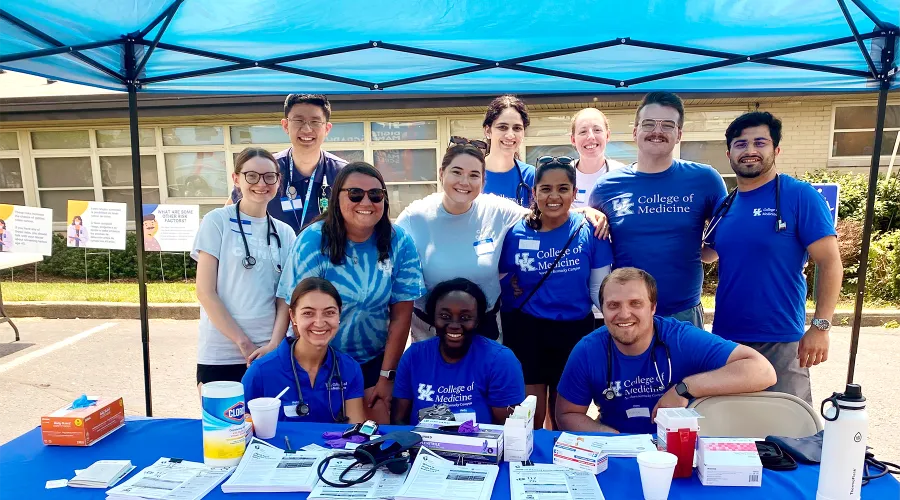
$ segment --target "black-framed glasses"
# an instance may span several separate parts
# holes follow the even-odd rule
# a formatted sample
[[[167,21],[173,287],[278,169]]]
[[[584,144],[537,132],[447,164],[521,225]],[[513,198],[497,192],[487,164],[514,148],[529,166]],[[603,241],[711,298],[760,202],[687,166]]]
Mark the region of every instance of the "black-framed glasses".
[[[266,185],[273,185],[277,183],[281,174],[277,172],[267,172],[263,174],[253,171],[241,171],[247,183],[255,185],[259,183],[260,179],[262,179]]]
[[[301,129],[307,125],[312,129],[319,129],[323,127],[326,122],[318,120],[309,120],[309,121],[299,118],[288,118],[287,120]]]
[[[566,156],[548,156],[542,156],[537,159],[538,165],[543,165],[552,163],[556,163],[567,166],[573,164],[575,160],[573,158]]]
[[[640,122],[640,129],[645,132],[652,132],[658,125],[664,133],[669,133],[674,132],[678,127],[678,123],[672,120],[650,119],[645,119]]]
[[[450,139],[450,147],[457,145],[471,145],[482,151],[486,151],[488,146],[487,142],[480,140],[470,140],[464,137],[458,136],[452,136]]]
[[[344,191],[348,193],[348,197],[351,202],[357,203],[362,201],[364,196],[368,196],[369,200],[373,203],[381,203],[385,198],[387,193],[385,189],[377,188],[366,190],[359,188],[344,188],[339,191]]]

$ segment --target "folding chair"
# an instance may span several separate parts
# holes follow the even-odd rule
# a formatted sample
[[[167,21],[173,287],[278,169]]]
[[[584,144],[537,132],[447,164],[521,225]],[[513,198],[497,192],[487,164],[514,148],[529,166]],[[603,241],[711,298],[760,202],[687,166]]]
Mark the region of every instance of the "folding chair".
[[[688,408],[693,408],[705,418],[700,421],[700,435],[720,437],[753,437],[764,438],[770,435],[793,437],[805,437],[815,434],[823,429],[821,421],[809,404],[793,395],[784,393],[763,391],[759,392],[734,395],[702,397],[691,402]]]

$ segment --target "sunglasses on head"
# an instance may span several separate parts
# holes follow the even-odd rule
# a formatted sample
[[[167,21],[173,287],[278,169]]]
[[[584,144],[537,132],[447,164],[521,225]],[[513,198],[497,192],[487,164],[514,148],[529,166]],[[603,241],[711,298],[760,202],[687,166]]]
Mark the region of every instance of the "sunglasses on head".
[[[471,145],[475,147],[480,150],[485,151],[488,146],[486,142],[481,140],[470,140],[466,138],[459,136],[452,136],[450,139],[450,147],[457,145]]]
[[[376,188],[366,190],[359,188],[345,188],[340,190],[348,193],[348,197],[351,202],[357,203],[362,201],[364,196],[368,196],[369,200],[373,203],[380,203],[386,198],[386,189]]]
[[[566,156],[560,156],[556,157],[547,155],[549,156],[545,156],[539,157],[537,161],[539,165],[544,165],[552,163],[556,163],[567,166],[572,164],[575,160],[573,158]]]

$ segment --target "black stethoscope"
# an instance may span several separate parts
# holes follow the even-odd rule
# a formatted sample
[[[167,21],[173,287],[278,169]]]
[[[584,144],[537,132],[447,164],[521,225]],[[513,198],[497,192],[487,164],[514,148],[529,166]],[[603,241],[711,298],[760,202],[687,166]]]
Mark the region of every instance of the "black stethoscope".
[[[332,364],[331,371],[326,384],[326,389],[328,400],[328,407],[334,423],[346,423],[350,419],[345,415],[344,408],[345,401],[344,394],[344,388],[336,354],[333,347],[328,346],[329,355],[331,356]],[[292,369],[298,395],[298,402],[296,405],[295,410],[298,417],[307,417],[310,413],[310,409],[309,404],[304,401],[300,382],[297,371],[297,362],[294,358],[294,351],[298,338],[291,343],[291,359]],[[334,415],[332,407],[331,394],[335,376],[336,376],[341,398],[341,408],[337,416]]]
[[[702,238],[702,243],[709,245],[708,239],[715,229],[728,213],[737,195],[737,188],[735,187],[715,210],[707,228],[703,233]],[[786,230],[786,224],[781,216],[780,205],[780,175],[776,173],[775,180],[775,197],[776,225],[775,232],[779,233]]]
[[[514,166],[518,174],[519,180],[518,184],[516,188],[516,201],[520,206],[524,206],[523,203],[531,188],[527,184],[524,179],[522,171],[518,161],[514,159]]]
[[[235,204],[236,212],[236,220],[242,239],[245,250],[245,256],[242,262],[244,268],[250,270],[257,264],[257,259],[251,255],[246,235],[243,226],[240,214],[240,200]],[[269,247],[271,244],[271,236],[275,238],[279,256],[281,248],[281,241],[273,221],[267,210],[266,214],[267,224],[267,233],[266,240]],[[275,260],[275,268],[278,273],[281,273],[282,269],[281,265]]]
[[[672,364],[670,351],[666,343],[662,341],[658,334],[656,324],[654,321],[653,338],[650,350],[650,357],[656,372],[657,379],[660,383],[660,392],[664,391],[667,386],[671,385],[672,377]],[[607,401],[611,401],[617,397],[616,391],[612,383],[613,355],[614,344],[611,334],[609,340],[610,345],[607,351],[607,388],[601,393]],[[665,350],[668,367],[668,384],[664,384],[662,376],[659,370],[655,352],[660,345]]]

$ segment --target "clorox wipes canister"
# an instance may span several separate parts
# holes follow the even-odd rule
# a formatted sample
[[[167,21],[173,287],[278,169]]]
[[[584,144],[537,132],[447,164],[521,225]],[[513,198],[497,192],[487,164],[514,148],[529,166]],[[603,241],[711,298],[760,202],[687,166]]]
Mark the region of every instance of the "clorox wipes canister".
[[[825,424],[818,485],[816,500],[859,500],[863,477],[868,425],[868,417],[864,398],[860,386],[856,384],[847,384],[844,393],[835,393],[829,398],[823,401],[821,409]],[[826,403],[831,403],[830,407],[826,409]]]
[[[245,407],[243,386],[240,382],[218,381],[204,384],[201,389],[202,403],[202,419],[204,463],[210,466],[235,466],[240,462],[246,446]]]

